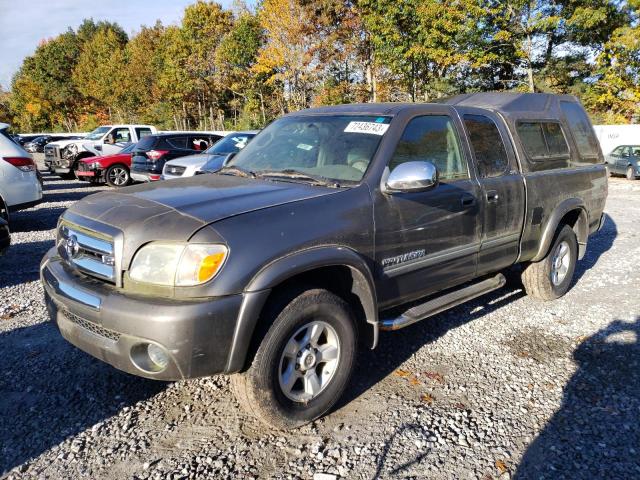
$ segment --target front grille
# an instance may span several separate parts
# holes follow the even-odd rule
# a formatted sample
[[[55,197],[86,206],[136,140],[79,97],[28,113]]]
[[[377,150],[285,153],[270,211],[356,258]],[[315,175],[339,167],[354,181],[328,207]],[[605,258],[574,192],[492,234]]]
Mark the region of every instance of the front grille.
[[[115,261],[113,240],[98,233],[83,228],[79,228],[74,225],[62,223],[58,233],[58,253],[73,267],[81,272],[115,284]]]
[[[69,320],[79,326],[97,335],[108,339],[112,341],[117,342],[120,337],[120,333],[104,328],[99,325],[87,320],[80,317],[72,313],[67,310],[62,310],[63,315]]]
[[[90,171],[89,166],[87,163],[83,162],[79,162],[77,169],[79,171]]]
[[[55,146],[54,146],[49,145],[45,146],[45,161],[52,162],[57,158],[59,158],[59,148]]]
[[[182,176],[184,173],[187,167],[175,165],[165,165],[163,173],[166,175],[178,176]]]

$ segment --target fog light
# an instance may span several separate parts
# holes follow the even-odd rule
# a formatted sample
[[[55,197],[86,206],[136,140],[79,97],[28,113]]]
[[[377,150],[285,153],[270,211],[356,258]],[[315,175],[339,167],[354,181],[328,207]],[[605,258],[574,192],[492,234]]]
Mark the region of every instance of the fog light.
[[[148,344],[147,349],[147,353],[151,361],[161,370],[165,369],[168,365],[169,361],[169,357],[167,352],[163,348],[158,346],[154,344]]]

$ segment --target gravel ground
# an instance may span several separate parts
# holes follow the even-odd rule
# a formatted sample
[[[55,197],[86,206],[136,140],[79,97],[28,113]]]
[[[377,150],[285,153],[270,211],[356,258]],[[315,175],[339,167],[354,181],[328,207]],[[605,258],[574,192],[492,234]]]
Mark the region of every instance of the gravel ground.
[[[591,238],[587,255],[579,264],[574,288],[561,300],[544,304],[527,297],[513,285],[396,333],[382,333],[378,350],[364,353],[349,390],[336,412],[323,419],[292,433],[270,431],[243,415],[230,393],[226,376],[173,383],[155,382],[124,374],[68,345],[47,320],[38,273],[39,260],[52,244],[57,216],[71,203],[99,189],[47,176],[44,204],[14,216],[13,246],[0,263],[0,477],[7,478],[277,478],[481,478],[640,478],[640,347],[640,303],[638,299],[640,243],[640,183],[612,178],[604,229]]]

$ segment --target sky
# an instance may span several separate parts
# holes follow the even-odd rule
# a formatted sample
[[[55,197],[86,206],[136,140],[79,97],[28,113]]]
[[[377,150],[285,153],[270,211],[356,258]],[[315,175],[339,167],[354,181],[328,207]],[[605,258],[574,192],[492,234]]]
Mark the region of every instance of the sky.
[[[20,66],[25,56],[32,54],[41,40],[53,37],[65,31],[70,27],[75,28],[79,26],[83,19],[92,17],[95,21],[107,20],[119,23],[129,35],[144,25],[152,26],[158,18],[165,24],[177,23],[181,18],[184,7],[195,2],[195,0],[23,0],[0,0],[0,85],[5,89],[9,88],[12,77]],[[224,6],[228,7],[232,5],[232,0],[217,0]]]

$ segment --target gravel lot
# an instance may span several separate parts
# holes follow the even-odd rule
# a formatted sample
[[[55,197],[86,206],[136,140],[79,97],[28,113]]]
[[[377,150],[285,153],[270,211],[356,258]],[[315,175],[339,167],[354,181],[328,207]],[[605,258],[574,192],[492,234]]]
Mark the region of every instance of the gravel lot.
[[[640,255],[640,182],[611,179],[605,228],[590,240],[587,256],[578,266],[576,285],[564,299],[544,304],[527,298],[517,286],[511,286],[396,333],[382,333],[379,350],[364,353],[348,394],[333,415],[292,433],[271,432],[242,414],[229,391],[225,376],[173,383],[152,382],[122,373],[68,345],[47,320],[37,268],[45,251],[52,246],[57,216],[72,203],[99,188],[46,176],[45,202],[35,208],[14,215],[13,247],[0,261],[0,477],[7,478],[281,478],[512,478],[640,478],[640,315],[638,259]]]

